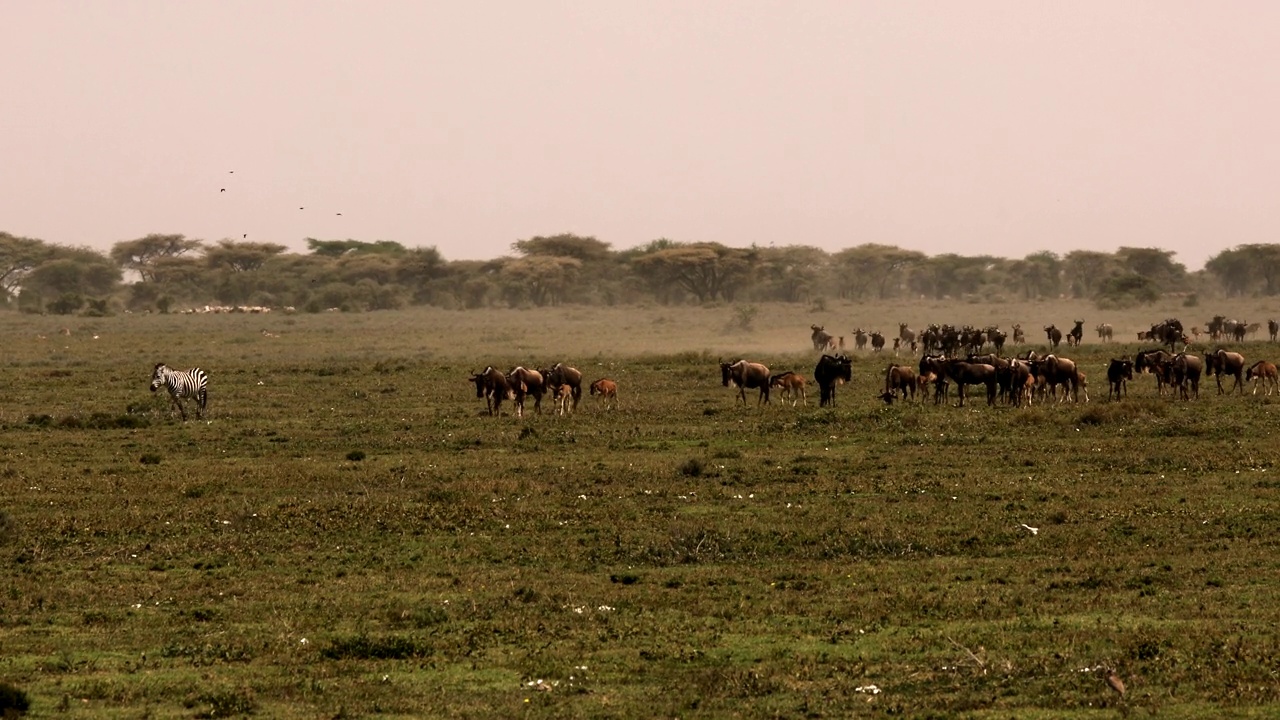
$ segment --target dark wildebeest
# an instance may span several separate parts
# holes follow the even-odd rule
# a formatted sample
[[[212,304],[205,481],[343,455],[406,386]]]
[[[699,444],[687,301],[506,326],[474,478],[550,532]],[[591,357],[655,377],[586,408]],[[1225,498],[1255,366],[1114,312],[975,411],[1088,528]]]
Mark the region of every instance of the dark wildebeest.
[[[1270,340],[1273,343],[1277,341],[1278,334],[1280,334],[1280,322],[1274,319],[1268,319],[1268,328]]]
[[[503,373],[490,366],[480,373],[472,375],[468,380],[476,385],[476,397],[486,399],[486,411],[490,416],[498,414],[501,402],[505,399],[512,399],[513,397],[510,385]]]
[[[880,352],[883,350],[886,341],[884,335],[878,331],[873,331],[870,336],[872,348],[873,352]]]
[[[920,359],[918,367],[918,378],[933,378],[934,388],[934,399],[935,405],[940,404],[947,397],[949,384],[946,368],[947,358],[943,355],[930,355],[926,354]]]
[[[1133,362],[1126,359],[1112,359],[1107,370],[1107,375],[1110,386],[1108,400],[1112,400],[1113,394],[1116,400],[1120,400],[1123,395],[1127,395],[1127,381],[1133,380]]]
[[[1101,323],[1095,327],[1099,340],[1109,342],[1113,340],[1113,328],[1111,324],[1105,323]]]
[[[760,389],[757,404],[769,404],[770,384],[770,371],[767,366],[742,359],[732,364],[721,362],[722,384],[726,387],[732,385],[738,389],[738,398],[746,405],[746,389]]]
[[[826,332],[823,326],[811,325],[812,334],[811,337],[814,349],[820,351],[835,348],[834,336]]]
[[[1204,366],[1203,361],[1197,356],[1184,353],[1180,353],[1173,358],[1171,363],[1172,369],[1172,383],[1184,400],[1188,400],[1192,396],[1198,398],[1198,385]]]
[[[1182,324],[1177,318],[1171,318],[1151,327],[1148,338],[1168,346],[1171,352],[1176,351],[1176,346],[1180,341],[1185,345],[1184,329]]]
[[[1264,360],[1257,362],[1248,369],[1246,375],[1246,380],[1254,380],[1253,394],[1256,395],[1260,383],[1266,387],[1266,396],[1272,395],[1273,390],[1280,389],[1280,375],[1275,364]]]
[[[1069,346],[1078,346],[1081,344],[1083,336],[1083,320],[1074,320],[1074,326],[1067,334],[1068,342]]]
[[[524,401],[527,396],[533,396],[535,403],[535,411],[541,415],[541,400],[547,389],[547,385],[544,377],[540,372],[517,366],[507,373],[506,377],[512,391],[517,417],[523,417]]]
[[[570,389],[571,410],[576,411],[581,395],[582,373],[577,369],[559,362],[550,368],[540,370],[548,390],[553,393],[553,398],[561,385],[568,385]]]
[[[1014,359],[1009,362],[1009,366],[1006,371],[1009,385],[1007,400],[1017,407],[1021,407],[1024,403],[1030,406],[1036,379],[1033,375],[1030,362],[1023,360]]]
[[[1051,325],[1044,328],[1048,340],[1052,349],[1056,350],[1061,342],[1063,335],[1061,331],[1055,325]]]
[[[899,323],[899,334],[898,338],[905,344],[910,345],[918,341],[919,334],[917,331],[909,328],[906,323]]]
[[[838,382],[851,382],[851,359],[842,355],[833,356],[824,354],[815,366],[814,377],[820,388],[820,406],[835,405],[836,386]]]
[[[880,397],[887,403],[892,403],[893,399],[900,393],[903,400],[907,400],[909,395],[911,400],[915,400],[916,382],[916,373],[909,367],[890,363],[886,370],[885,385],[885,391]]]
[[[989,406],[995,404],[997,387],[997,372],[995,367],[982,363],[972,363],[962,360],[949,360],[945,366],[947,375],[956,383],[960,407],[964,407],[965,393],[965,386],[970,385],[985,385],[987,389],[987,401]]]
[[[1233,352],[1220,348],[1214,352],[1206,353],[1204,357],[1205,370],[1208,375],[1215,375],[1219,394],[1230,393],[1239,388],[1241,395],[1244,390],[1245,357],[1239,353]],[[1235,377],[1231,391],[1224,391],[1221,378],[1224,374]]]
[[[794,408],[799,401],[807,406],[806,387],[807,381],[803,376],[791,371],[771,376],[769,383],[771,387],[781,389],[783,401],[790,399]]]
[[[1244,321],[1238,321],[1235,326],[1231,328],[1232,336],[1235,342],[1240,343],[1245,341],[1248,330],[1248,324]]]
[[[1163,395],[1166,386],[1172,383],[1171,364],[1174,355],[1162,350],[1146,350],[1138,352],[1135,356],[1134,370],[1140,374],[1150,373],[1156,376],[1158,395]]]
[[[590,384],[590,394],[594,396],[599,394],[601,402],[605,405],[606,409],[617,408],[617,385],[615,381],[606,378],[602,378]]]
[[[858,328],[853,331],[855,347],[856,350],[864,350],[868,340],[868,335],[865,330]]]
[[[1003,352],[1004,346],[1007,338],[1007,334],[996,326],[989,326],[984,331],[987,336],[988,340],[992,345],[997,355]]]
[[[1063,385],[1063,394],[1059,402],[1065,401],[1069,395],[1075,403],[1079,401],[1080,378],[1079,372],[1074,361],[1065,357],[1061,358],[1053,354],[1049,354],[1039,361],[1042,375],[1045,379],[1050,397],[1057,397],[1057,385]]]

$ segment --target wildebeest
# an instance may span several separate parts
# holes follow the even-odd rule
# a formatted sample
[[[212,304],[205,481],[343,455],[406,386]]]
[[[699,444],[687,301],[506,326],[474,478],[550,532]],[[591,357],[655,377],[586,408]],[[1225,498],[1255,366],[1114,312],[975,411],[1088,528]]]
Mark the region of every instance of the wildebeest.
[[[1020,407],[1025,403],[1030,405],[1036,378],[1034,377],[1029,361],[1015,359],[1010,361],[1009,366],[1006,371],[1008,382],[1008,391],[1007,400],[1016,407]],[[1001,372],[998,368],[998,377]]]
[[[1040,373],[1045,379],[1047,388],[1050,396],[1057,397],[1057,385],[1063,385],[1063,394],[1059,401],[1065,401],[1068,396],[1078,403],[1079,398],[1080,380],[1078,368],[1073,360],[1050,354],[1038,361]]]
[[[591,383],[590,388],[590,394],[594,396],[599,395],[601,402],[605,405],[606,409],[617,408],[617,385],[615,381],[607,378],[602,378]]]
[[[1145,350],[1139,352],[1135,355],[1134,370],[1139,373],[1150,373],[1156,376],[1158,394],[1163,395],[1165,386],[1172,384],[1172,365],[1173,355],[1163,350]]]
[[[1176,346],[1180,341],[1185,345],[1184,329],[1182,324],[1177,318],[1171,318],[1152,326],[1146,338],[1139,338],[1153,340],[1169,347],[1171,353],[1176,351]]]
[[[909,328],[906,323],[899,323],[899,333],[898,338],[905,344],[910,345],[918,341],[918,332]]]
[[[555,394],[560,386],[569,385],[572,409],[576,410],[582,394],[581,388],[582,374],[578,369],[561,363],[557,363],[550,368],[541,370],[547,389]]]
[[[814,350],[820,350],[835,349],[834,336],[824,330],[824,326],[811,325],[812,334],[811,339],[813,344]]]
[[[1019,324],[1013,324],[1013,340],[1014,344],[1019,345],[1025,343],[1025,333]]]
[[[1246,380],[1253,380],[1254,384],[1253,394],[1256,395],[1260,383],[1266,387],[1266,395],[1270,396],[1274,390],[1280,389],[1280,375],[1275,364],[1268,361],[1263,360],[1255,363],[1247,370]]]
[[[566,384],[554,386],[553,393],[553,400],[558,414],[562,416],[573,411],[572,403],[572,387]]]
[[[1095,329],[1100,340],[1103,341],[1109,342],[1113,340],[1113,326],[1108,323],[1102,323],[1097,325]]]
[[[1245,358],[1240,353],[1232,352],[1220,348],[1213,352],[1206,353],[1204,357],[1205,370],[1207,374],[1216,376],[1218,394],[1229,393],[1239,388],[1241,395],[1244,391],[1244,384]],[[1224,391],[1221,378],[1224,374],[1234,377],[1235,381],[1230,391]]]
[[[949,385],[946,367],[947,360],[945,355],[931,355],[925,354],[920,360],[918,366],[918,378],[933,378],[934,388],[934,399],[935,405],[940,403],[946,398]]]
[[[1198,386],[1204,365],[1202,359],[1197,356],[1184,353],[1180,353],[1173,358],[1171,363],[1172,373],[1172,383],[1183,399],[1187,400],[1193,396],[1198,398]]]
[[[873,331],[870,336],[872,348],[873,352],[880,352],[883,350],[886,341],[884,335],[878,331]]]
[[[1116,359],[1112,358],[1108,367],[1107,374],[1109,385],[1109,393],[1108,400],[1112,399],[1113,393],[1116,400],[1120,400],[1123,395],[1127,395],[1127,381],[1133,380],[1133,362],[1126,359]]]
[[[1068,343],[1069,345],[1078,346],[1081,344],[1083,336],[1083,320],[1074,320],[1074,327],[1067,333]]]
[[[534,398],[536,413],[541,414],[541,402],[547,388],[546,381],[539,371],[526,369],[522,366],[517,366],[507,373],[506,378],[510,387],[516,409],[517,417],[523,417],[525,397],[530,396]]]
[[[946,361],[945,367],[947,376],[956,382],[960,408],[964,406],[965,394],[965,386],[970,385],[985,385],[987,390],[987,399],[988,405],[995,405],[997,382],[996,367],[981,363],[972,363],[962,360],[953,360]]]
[[[513,399],[511,388],[506,376],[492,366],[488,366],[481,373],[473,374],[468,380],[476,385],[476,397],[486,399],[486,412],[491,416],[499,413],[500,404],[505,399]]]
[[[1280,322],[1274,319],[1268,319],[1268,328],[1270,341],[1274,343],[1277,341],[1278,334],[1280,334]]]
[[[771,376],[770,381],[770,386],[781,390],[784,401],[790,399],[794,408],[798,401],[807,406],[806,387],[807,382],[804,376],[791,371]]]
[[[1061,342],[1063,335],[1060,329],[1056,328],[1056,326],[1051,324],[1051,325],[1044,328],[1048,340],[1052,349],[1056,350]]]
[[[868,335],[865,330],[858,328],[853,331],[855,346],[856,351],[865,349],[868,339]]]
[[[770,371],[768,367],[762,364],[741,359],[732,364],[721,362],[720,367],[722,374],[722,384],[726,387],[732,385],[738,389],[738,398],[746,405],[746,389],[760,389],[757,404],[769,404],[770,386]]]
[[[851,361],[849,357],[841,355],[835,356],[824,354],[819,360],[815,368],[813,375],[820,388],[820,406],[835,405],[835,389],[838,382],[851,382]]]
[[[916,374],[911,367],[894,364],[889,364],[886,370],[885,383],[885,391],[880,397],[890,404],[898,393],[904,401],[909,398],[915,400],[916,384]]]

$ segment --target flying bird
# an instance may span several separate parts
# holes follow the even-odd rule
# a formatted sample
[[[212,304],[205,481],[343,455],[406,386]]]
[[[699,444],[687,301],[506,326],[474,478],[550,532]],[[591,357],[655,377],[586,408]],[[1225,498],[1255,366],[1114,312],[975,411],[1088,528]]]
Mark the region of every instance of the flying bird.
[[[247,233],[246,233],[242,235],[242,239],[243,239],[247,238]]]
[[[226,189],[221,187],[220,192],[225,192]]]
[[[305,208],[303,207],[299,207],[299,210],[304,210]]]
[[[340,213],[336,213],[337,216],[341,216],[343,214],[339,212]]]

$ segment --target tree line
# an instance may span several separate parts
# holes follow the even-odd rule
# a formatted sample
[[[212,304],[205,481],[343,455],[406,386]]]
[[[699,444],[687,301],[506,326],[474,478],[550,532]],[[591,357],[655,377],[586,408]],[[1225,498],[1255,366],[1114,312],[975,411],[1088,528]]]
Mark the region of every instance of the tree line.
[[[1280,244],[1243,245],[1220,252],[1194,273],[1172,259],[1175,252],[1152,248],[1122,247],[1111,253],[1084,250],[1032,253],[1020,259],[950,253],[932,256],[890,245],[862,244],[835,252],[804,245],[735,248],[716,243],[658,240],[620,252],[594,237],[569,234],[533,237],[513,242],[510,255],[488,260],[446,260],[435,247],[409,248],[395,241],[306,240],[308,252],[297,254],[278,244],[223,239],[212,243],[179,235],[154,234],[115,243],[108,252],[61,246],[0,231],[0,295],[6,308],[29,312],[104,314],[128,310],[167,312],[206,305],[292,306],[301,311],[394,309],[418,304],[449,308],[538,307],[566,304],[693,304],[782,301],[821,304],[832,298],[855,301],[903,298],[1011,300],[1068,297],[1090,299],[1106,310],[1152,303],[1165,294],[1245,296],[1280,295]]]

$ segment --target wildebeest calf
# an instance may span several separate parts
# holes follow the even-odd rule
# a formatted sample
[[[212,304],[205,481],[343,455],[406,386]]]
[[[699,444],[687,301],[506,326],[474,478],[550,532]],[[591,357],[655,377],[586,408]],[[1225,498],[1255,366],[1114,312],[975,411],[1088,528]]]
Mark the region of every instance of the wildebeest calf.
[[[770,387],[781,389],[784,400],[790,399],[794,408],[798,400],[807,406],[806,387],[807,380],[803,376],[788,370],[787,372],[771,376],[770,381]]]
[[[1107,370],[1107,375],[1109,383],[1109,393],[1108,400],[1111,400],[1113,395],[1116,400],[1120,400],[1123,395],[1127,395],[1127,381],[1133,380],[1133,362],[1126,359],[1112,359]]]
[[[601,402],[605,405],[606,409],[617,408],[617,385],[615,381],[607,378],[602,378],[590,384],[590,394],[593,396],[599,395]]]

